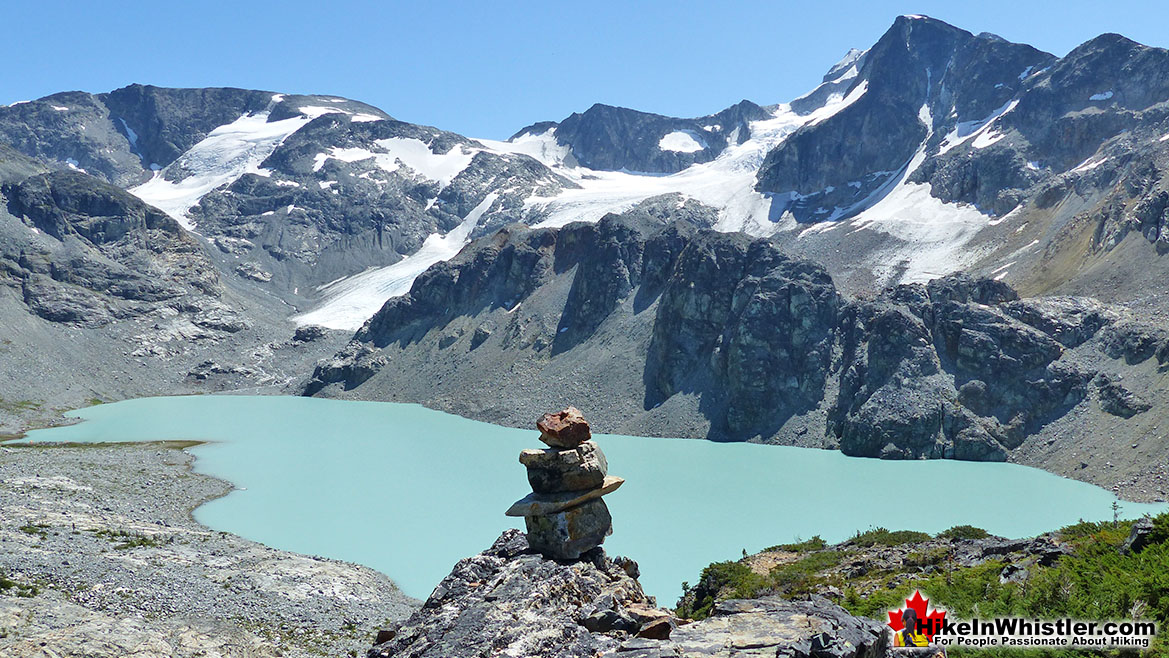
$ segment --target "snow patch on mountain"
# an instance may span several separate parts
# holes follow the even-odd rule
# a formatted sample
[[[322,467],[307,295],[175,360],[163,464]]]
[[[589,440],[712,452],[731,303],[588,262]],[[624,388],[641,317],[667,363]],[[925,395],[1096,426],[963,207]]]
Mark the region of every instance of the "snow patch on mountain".
[[[856,77],[859,73],[858,67],[862,60],[868,51],[852,48],[846,54],[843,58],[832,67],[824,77],[825,81],[831,81],[838,82]]]
[[[435,233],[429,236],[417,252],[390,266],[374,269],[330,283],[318,289],[324,300],[313,310],[291,318],[299,325],[316,324],[332,329],[353,331],[359,328],[391,298],[407,293],[415,278],[435,263],[453,258],[467,243],[471,233],[481,218],[498,199],[498,193],[489,193],[477,206],[468,213],[461,224],[444,235]]]
[[[297,108],[297,111],[311,120],[329,114],[352,114],[338,107],[318,106],[302,106]]]
[[[153,178],[129,191],[144,201],[164,211],[189,230],[195,230],[187,213],[207,193],[223,185],[230,184],[246,173],[259,173],[259,166],[285,139],[310,121],[309,116],[299,116],[272,122],[268,121],[269,111],[242,116],[232,123],[216,128],[201,141],[164,169],[156,172]],[[180,175],[184,176],[178,180],[167,180]]]
[[[993,130],[993,124],[1000,118],[1013,111],[1018,104],[1018,98],[1009,101],[981,120],[961,122],[945,136],[940,146],[939,155],[943,154],[973,139],[975,148],[984,148],[992,144],[1003,136]]]
[[[658,147],[660,150],[686,153],[690,153],[705,150],[707,147],[700,137],[692,131],[686,130],[678,130],[665,135],[659,140]]]
[[[466,149],[460,144],[444,154],[435,154],[425,142],[412,138],[393,137],[374,141],[379,151],[358,147],[333,147],[326,153],[317,154],[314,158],[313,172],[320,171],[330,158],[352,163],[373,158],[380,168],[388,172],[395,172],[403,165],[427,179],[436,181],[443,189],[461,172],[469,165],[476,151]]]
[[[500,141],[484,139],[475,140],[491,150],[502,153],[522,154],[533,158],[547,166],[555,168],[564,166],[571,156],[571,148],[558,142],[555,136],[555,128],[550,128],[544,132],[539,134],[526,133],[509,141]]]
[[[922,283],[961,269],[978,259],[979,254],[965,246],[992,220],[972,205],[945,202],[931,195],[931,186],[927,183],[912,183],[908,180],[926,159],[926,147],[933,133],[931,129],[910,160],[901,171],[857,206],[864,209],[849,219],[831,225],[847,227],[846,236],[867,230],[880,232],[898,239],[902,244],[872,257],[870,264],[881,285],[904,283]],[[928,105],[923,105],[921,113],[927,126],[932,126]],[[991,118],[985,123],[984,128],[994,123]],[[1001,109],[998,117],[1010,110]],[[986,135],[981,130],[974,134]]]
[[[1090,157],[1076,167],[1071,170],[1072,173],[1080,173],[1090,171],[1100,166],[1110,159],[1109,157]]]
[[[695,165],[671,175],[660,176],[621,172],[597,171],[581,167],[564,168],[560,173],[579,185],[579,189],[568,189],[553,197],[532,197],[526,201],[527,209],[545,215],[538,227],[557,227],[576,221],[596,221],[610,212],[624,212],[645,199],[663,194],[678,193],[717,209],[719,213],[718,230],[729,231],[741,230],[757,235],[768,235],[778,228],[770,219],[771,197],[755,191],[755,176],[766,155],[798,128],[810,122],[825,119],[855,101],[863,92],[863,85],[857,85],[862,90],[845,98],[838,94],[815,112],[801,117],[785,104],[774,107],[772,119],[750,122],[750,138],[741,144],[731,145],[712,161]]]
[[[897,171],[871,173],[889,180],[861,202],[846,208],[823,208],[826,221],[805,228],[789,213],[778,214],[789,201],[786,195],[773,196],[756,191],[757,174],[767,155],[801,127],[819,124],[860,100],[868,91],[868,80],[859,78],[846,92],[841,81],[857,78],[863,51],[854,51],[842,61],[831,84],[834,92],[811,113],[798,114],[787,103],[774,106],[768,119],[748,123],[748,138],[739,145],[734,141],[714,159],[665,176],[623,171],[601,171],[579,166],[568,147],[557,142],[554,126],[539,134],[525,133],[507,142],[481,139],[474,146],[457,146],[446,154],[435,154],[422,140],[399,138],[379,140],[367,148],[334,148],[318,155],[313,169],[320,170],[329,158],[350,161],[372,158],[387,172],[404,166],[444,186],[467,167],[478,151],[530,156],[577,185],[550,196],[530,196],[515,219],[539,220],[535,227],[559,227],[575,221],[597,221],[607,214],[626,211],[648,198],[675,193],[718,210],[715,229],[767,236],[786,231],[792,239],[810,238],[829,230],[842,229],[841,238],[849,233],[876,232],[895,237],[898,244],[869,262],[884,283],[923,281],[960,269],[977,256],[966,245],[990,220],[974,206],[941,202],[930,194],[930,185],[907,182],[924,160],[927,138],[910,161]],[[445,235],[431,234],[418,252],[388,267],[368,271],[321,287],[322,302],[315,308],[292,319],[301,324],[318,324],[337,329],[357,329],[391,297],[407,293],[415,277],[434,263],[455,256],[497,199],[493,193],[466,215],[460,226]],[[961,123],[943,140],[942,152],[972,141],[978,149],[1004,138],[993,127],[997,119],[1013,110],[1018,101],[1010,101],[981,120]],[[659,148],[690,153],[707,147],[693,131],[676,131],[661,138]],[[932,136],[932,120],[927,102],[919,114]]]
[[[808,125],[816,125],[833,116],[854,103],[858,100],[867,92],[868,80],[861,80],[843,98],[838,94],[831,95],[825,105],[812,113],[808,117]]]

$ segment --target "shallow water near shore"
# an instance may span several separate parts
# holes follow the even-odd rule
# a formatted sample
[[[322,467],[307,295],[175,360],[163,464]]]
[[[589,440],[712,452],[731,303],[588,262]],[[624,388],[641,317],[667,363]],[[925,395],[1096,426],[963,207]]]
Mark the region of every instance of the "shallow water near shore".
[[[519,450],[542,447],[536,431],[500,427],[408,404],[340,401],[296,397],[192,396],[136,399],[69,412],[84,423],[28,433],[27,442],[70,441],[81,442],[183,440],[211,441],[193,448],[197,471],[233,482],[238,490],[198,508],[194,517],[203,524],[281,549],[356,562],[390,575],[408,595],[424,599],[459,559],[486,549],[505,527],[522,527],[522,521],[502,515],[510,504],[529,492]],[[851,458],[834,451],[676,439],[595,435],[608,458],[611,474],[627,478],[624,486],[606,498],[614,520],[614,534],[604,543],[608,553],[626,555],[640,562],[643,586],[664,605],[673,606],[683,581],[693,582],[706,564],[815,535],[835,543],[871,526],[937,532],[958,524],[971,524],[1006,537],[1030,536],[1081,520],[1111,520],[1116,497],[1104,489],[1019,465],[946,461],[891,461]],[[1123,519],[1163,511],[1167,505],[1119,502]]]

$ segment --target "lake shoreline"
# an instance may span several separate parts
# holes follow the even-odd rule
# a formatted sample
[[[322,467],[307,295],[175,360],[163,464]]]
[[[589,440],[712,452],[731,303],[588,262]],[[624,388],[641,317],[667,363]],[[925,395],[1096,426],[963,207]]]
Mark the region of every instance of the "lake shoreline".
[[[1057,476],[1094,485],[1110,491],[1124,502],[1139,503],[1164,502],[1169,500],[1169,466],[1153,464],[1137,475],[1118,481],[1110,472],[1111,462],[1102,463],[1094,459],[1080,462],[1078,468],[1070,469],[1050,468],[1045,456],[1048,446],[1023,446],[1020,451],[1011,455],[1007,462],[1039,469]],[[499,421],[498,417],[485,413],[472,413],[466,408],[436,403],[432,400],[420,401],[398,401],[372,400],[346,396],[339,398],[316,398],[360,402],[385,402],[417,404],[428,409],[505,428],[531,429],[527,426]],[[194,392],[162,393],[109,401],[111,403],[158,397],[184,397],[208,395],[282,397],[303,397],[289,394],[285,388],[267,387],[246,388],[208,393]],[[56,416],[40,418],[37,422],[23,424],[13,433],[0,435],[0,445],[26,438],[28,432],[72,425],[82,421],[65,414],[78,410],[55,411]],[[677,438],[707,441],[711,440],[700,436],[686,436],[668,437],[648,433],[634,435],[647,438]],[[778,446],[795,445],[757,440],[750,440],[745,442],[725,442]],[[798,446],[793,447],[816,447],[823,450],[839,452],[837,448],[829,446]]]
[[[235,484],[237,493],[200,506],[195,517],[207,526],[295,553],[327,556],[371,567],[391,576],[411,597],[425,598],[455,562],[489,544],[503,527],[515,525],[501,513],[528,489],[515,455],[540,443],[535,431],[511,429],[431,410],[417,404],[346,401],[298,397],[237,395],[152,398],[90,407],[74,414],[90,420],[77,426],[29,433],[29,441],[141,441],[191,439],[210,440],[190,451],[198,457],[197,470]],[[596,434],[614,471],[628,482],[611,503],[615,532],[605,550],[642,561],[645,590],[667,602],[680,594],[679,584],[712,561],[817,534],[836,542],[873,527],[903,528],[935,533],[956,524],[973,524],[1004,537],[1032,536],[1078,520],[1112,519],[1114,496],[1105,490],[1036,469],[1007,464],[940,460],[898,461],[849,458],[839,452],[754,444]],[[902,515],[868,491],[899,491],[908,485],[944,494],[945,504],[924,510],[908,528]],[[1120,512],[1133,517],[1163,511],[1164,506],[1120,502]],[[690,522],[695,517],[712,520],[701,529]]]
[[[364,652],[387,621],[405,618],[419,603],[401,593],[387,576],[365,566],[279,550],[198,524],[192,511],[233,491],[232,483],[193,471],[195,457],[184,450],[198,443],[173,441],[148,443],[0,445],[0,504],[6,512],[0,523],[0,573],[17,585],[0,590],[0,653],[35,654],[42,642],[62,653],[85,646],[90,655],[123,655],[143,646],[155,646],[165,655],[194,656],[204,652],[238,650],[261,656],[347,655],[351,651]]]

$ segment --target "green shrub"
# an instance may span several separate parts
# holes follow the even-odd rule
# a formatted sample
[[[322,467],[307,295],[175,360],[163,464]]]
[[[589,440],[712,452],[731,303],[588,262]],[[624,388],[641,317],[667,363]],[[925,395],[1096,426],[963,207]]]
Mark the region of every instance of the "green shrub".
[[[826,547],[826,543],[819,535],[815,535],[810,539],[798,542],[777,545],[764,549],[764,552],[781,551],[795,552],[800,553],[820,550]]]
[[[51,526],[44,524],[27,524],[20,527],[19,530],[24,533],[42,538],[46,538],[48,534],[48,528]]]
[[[1165,543],[1169,538],[1169,511],[1153,517],[1153,525],[1152,530],[1147,539],[1149,543],[1154,544]]]
[[[870,547],[876,545],[893,546],[911,543],[918,543],[932,539],[928,533],[907,530],[891,531],[882,527],[878,527],[864,532],[858,532],[849,542],[861,547]]]
[[[765,578],[753,572],[746,563],[739,561],[727,561],[712,564],[703,569],[698,584],[683,595],[683,601],[679,606],[678,615],[695,619],[702,619],[708,616],[716,600],[723,598],[755,598],[766,584]],[[728,595],[720,596],[725,590]]]
[[[905,565],[912,567],[922,567],[941,564],[949,556],[949,549],[944,546],[935,547],[911,552],[905,557]]]
[[[772,568],[768,575],[770,589],[782,590],[785,595],[793,596],[811,593],[819,590],[829,582],[821,572],[840,563],[844,555],[836,551],[822,551],[809,554],[794,562],[778,565]]]
[[[24,598],[30,598],[37,595],[39,591],[35,585],[15,581],[0,573],[0,593],[13,595]]]
[[[956,525],[938,534],[939,538],[955,540],[972,540],[987,538],[990,534],[984,529],[969,525]]]
[[[1090,522],[1081,520],[1078,523],[1063,527],[1057,532],[1064,540],[1071,540],[1090,537],[1100,532],[1105,524],[1104,523]]]
[[[159,539],[147,536],[122,529],[99,529],[94,531],[95,536],[103,537],[114,543],[114,548],[118,550],[126,550],[141,547],[157,547],[174,540],[171,538],[164,542]]]

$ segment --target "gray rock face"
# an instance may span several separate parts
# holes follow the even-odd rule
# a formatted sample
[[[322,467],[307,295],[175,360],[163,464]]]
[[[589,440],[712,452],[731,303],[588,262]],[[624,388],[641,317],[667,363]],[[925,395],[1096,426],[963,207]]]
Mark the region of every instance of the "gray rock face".
[[[92,326],[153,313],[164,307],[175,313],[190,313],[195,324],[214,330],[232,332],[245,328],[248,322],[218,301],[222,291],[218,272],[198,243],[171,218],[117,188],[79,172],[59,171],[0,185],[0,193],[5,198],[11,238],[0,247],[0,262],[10,284],[19,285],[25,302],[33,313],[50,321]]]
[[[927,286],[900,286],[875,302],[850,305],[842,321],[843,368],[837,404],[831,413],[833,430],[846,454],[892,458],[942,457],[979,460],[1002,460],[1041,424],[1066,411],[1085,397],[1092,373],[1060,361],[1064,348],[1048,333],[1013,318],[1006,309],[1013,308],[1023,317],[1042,316],[1039,326],[1064,337],[1082,314],[1080,305],[1054,305],[1043,310],[1057,314],[1051,318],[1034,305],[1022,314],[1013,290],[998,282],[954,276],[933,281]]]
[[[1101,408],[1107,413],[1124,418],[1130,418],[1151,409],[1152,405],[1136,394],[1126,388],[1118,381],[1106,373],[1099,373],[1093,381],[1098,388]]]
[[[805,127],[772,151],[758,172],[758,190],[791,196],[790,210],[799,221],[818,221],[833,215],[838,218],[863,209],[865,200],[891,179],[900,175],[923,141],[935,144],[960,123],[983,119],[1012,99],[1021,86],[1018,75],[1029,67],[1038,70],[1055,58],[1028,46],[1010,43],[991,35],[975,35],[933,19],[901,17],[859,61],[859,74],[850,80],[845,94],[865,85],[864,94],[851,105],[822,122]],[[1023,162],[985,168],[999,173],[997,179],[984,171],[981,179],[971,172],[966,179],[983,181],[996,195],[1001,189],[1019,187]],[[969,195],[977,189],[962,189],[962,200],[975,202]],[[934,195],[944,198],[939,185],[934,186]]]
[[[245,263],[268,273],[274,289],[290,291],[320,285],[374,266],[386,266],[417,250],[429,234],[449,232],[482,203],[481,215],[473,234],[481,236],[523,216],[523,203],[531,194],[550,196],[576,185],[528,156],[487,152],[479,143],[453,133],[389,119],[353,121],[353,115],[334,113],[321,116],[291,135],[262,163],[267,176],[246,174],[227,187],[208,193],[190,213],[200,232],[215,239],[222,250],[238,254]],[[449,181],[435,181],[392,156],[394,140],[416,140],[435,155],[465,157],[468,164]],[[251,245],[240,252],[240,244]]]
[[[216,129],[246,116],[267,113],[268,123],[293,118],[317,117],[278,145],[262,165],[263,175],[249,173],[207,194],[187,213],[203,235],[236,261],[229,274],[263,285],[275,293],[294,299],[311,296],[299,293],[373,266],[386,266],[417,250],[428,234],[449,232],[482,203],[478,235],[526,216],[522,201],[535,194],[550,196],[575,185],[528,156],[489,152],[478,142],[437,129],[395,121],[381,110],[359,102],[327,96],[305,96],[229,88],[175,89],[133,85],[107,94],[64,93],[0,109],[0,140],[18,151],[60,169],[75,168],[126,189],[158,175],[175,182],[191,174],[181,156]],[[469,161],[450,181],[435,181],[390,156],[382,140],[417,139],[435,155],[454,154]]]
[[[1121,320],[1126,314],[1091,299],[1065,296],[1023,299],[1005,282],[962,275],[895,287],[870,300],[843,301],[823,268],[782,255],[774,242],[662,224],[635,212],[625,217],[612,216],[595,225],[571,225],[558,230],[507,229],[472,245],[456,258],[423,273],[409,295],[390,301],[356,336],[350,351],[409,359],[414,352],[475,359],[472,364],[443,372],[460,382],[476,382],[498,362],[571,372],[587,367],[594,350],[624,343],[609,327],[620,321],[621,332],[643,336],[643,343],[620,348],[638,357],[630,366],[646,415],[694,397],[707,423],[691,435],[733,440],[753,439],[838,447],[852,456],[1007,460],[1026,440],[1079,407],[1098,390],[1100,400],[1122,416],[1144,404],[1112,388],[1091,387],[1093,379],[1168,352],[1158,328]],[[305,392],[316,393],[328,387],[362,388],[352,382],[368,374],[340,360],[316,373]],[[489,322],[502,327],[470,351],[469,339],[432,344],[433,336],[458,336],[452,328]],[[602,376],[591,390],[604,406],[629,397],[629,388],[606,390]],[[383,372],[368,378],[370,392],[392,380]],[[550,310],[551,316],[524,316],[529,303]],[[789,425],[806,417],[822,419],[817,424]]]
[[[1165,119],[1164,101],[1169,98],[1169,81],[1164,73],[1169,51],[1146,47],[1114,34],[1094,38],[1061,58],[987,34],[975,35],[930,18],[901,17],[871,49],[852,60],[859,73],[850,79],[831,72],[813,98],[830,93],[863,93],[856,101],[828,119],[803,128],[772,151],[759,170],[757,190],[778,195],[797,220],[809,222],[845,218],[872,205],[888,191],[884,184],[907,174],[911,182],[930,184],[931,194],[942,201],[972,203],[985,213],[1000,216],[1029,201],[1047,209],[1066,197],[1114,192],[1112,168],[1124,166],[1138,147],[1154,153],[1163,150],[1153,143],[1160,133],[1140,133],[1142,126]],[[1110,221],[1108,242],[1119,233],[1134,229],[1165,251],[1165,191],[1158,186],[1132,203],[1104,205],[1104,209],[1124,214]],[[1092,159],[1096,166],[1110,159],[1109,170],[1090,174],[1076,168]],[[915,171],[905,171],[915,154],[922,156]],[[1161,177],[1140,175],[1146,185]],[[1147,164],[1151,152],[1138,158]]]
[[[1128,365],[1137,365],[1155,357],[1160,366],[1169,361],[1169,330],[1143,322],[1131,321],[1115,323],[1102,332],[1102,348],[1105,354],[1114,359],[1123,359]]]
[[[459,562],[417,613],[404,623],[393,638],[372,648],[369,658],[474,656],[490,652],[535,657],[614,656],[633,658],[766,655],[799,658],[879,658],[886,650],[886,635],[880,622],[851,616],[840,607],[819,597],[793,602],[776,597],[718,602],[710,619],[678,626],[667,611],[657,609],[653,598],[645,596],[634,575],[636,564],[621,558],[610,559],[598,548],[571,562],[550,560],[532,553],[522,533],[508,529],[489,550]],[[646,638],[656,627],[669,629],[668,639]]]
[[[790,415],[814,406],[824,395],[839,298],[828,274],[816,264],[783,256],[774,243],[742,236],[704,232],[692,237],[680,251],[659,297],[652,341],[646,359],[646,406],[653,406],[678,393],[687,392],[725,400],[725,416],[720,423],[733,436],[768,435]]]
[[[722,601],[715,604],[711,617],[695,623],[679,627],[671,636],[671,644],[677,645],[680,656],[703,656],[726,657],[750,655],[802,658],[876,658],[886,655],[887,637],[884,626],[877,621],[852,616],[838,606],[820,597],[813,597],[804,601],[791,601],[776,597],[764,597],[759,599]]]
[[[704,395],[719,434],[739,438],[770,434],[793,414],[817,405],[824,395],[839,299],[827,272],[814,264],[782,255],[775,243],[738,234],[696,231],[684,224],[667,224],[635,212],[624,218],[611,216],[594,225],[573,224],[558,230],[531,230],[511,226],[420,275],[408,295],[390,300],[354,337],[358,344],[381,347],[410,344],[457,317],[492,308],[510,309],[560,272],[576,270],[554,334],[529,338],[513,323],[510,346],[561,353],[585,343],[623,302],[631,300],[635,309],[654,308],[652,337],[644,360],[646,409],[678,393]],[[338,381],[350,389],[356,386],[341,360],[315,372],[304,392],[311,395]]]
[[[613,171],[623,170],[653,173],[675,173],[693,164],[711,161],[729,146],[745,141],[749,135],[748,122],[770,118],[770,114],[758,105],[745,100],[716,114],[690,119],[668,117],[619,107],[597,104],[582,113],[575,113],[558,123],[542,122],[519,131],[513,138],[528,134],[541,134],[553,128],[557,142],[570,147],[572,156],[580,164],[593,169]],[[684,145],[671,147],[668,134],[677,138],[680,132]]]

